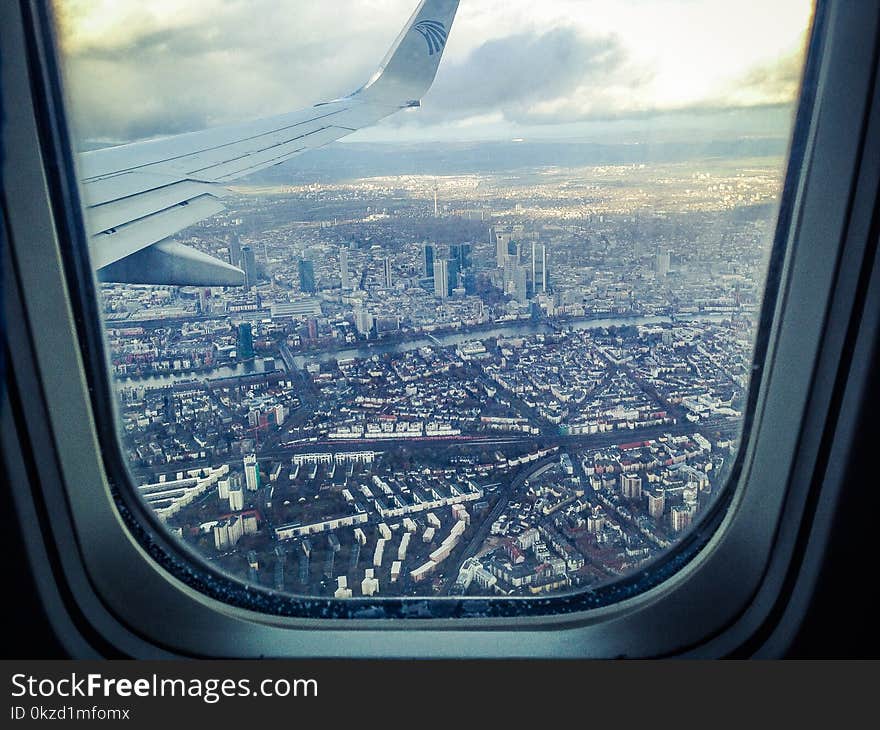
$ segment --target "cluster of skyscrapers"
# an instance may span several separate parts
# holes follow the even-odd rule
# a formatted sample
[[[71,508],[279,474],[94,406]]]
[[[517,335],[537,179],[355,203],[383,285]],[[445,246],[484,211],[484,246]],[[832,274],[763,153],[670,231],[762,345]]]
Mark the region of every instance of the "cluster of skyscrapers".
[[[470,243],[450,244],[448,257],[444,259],[438,258],[435,244],[426,243],[423,248],[424,264],[424,277],[432,282],[435,295],[442,300],[453,296],[458,288],[461,294],[473,294],[476,290],[472,264],[472,248]]]
[[[491,234],[494,239],[496,255],[496,267],[502,271],[503,290],[514,297],[518,303],[523,304],[537,295],[549,293],[550,288],[549,261],[548,249],[545,243],[532,240],[530,250],[530,260],[526,254],[523,244],[515,239],[513,231],[497,231],[493,230]]]

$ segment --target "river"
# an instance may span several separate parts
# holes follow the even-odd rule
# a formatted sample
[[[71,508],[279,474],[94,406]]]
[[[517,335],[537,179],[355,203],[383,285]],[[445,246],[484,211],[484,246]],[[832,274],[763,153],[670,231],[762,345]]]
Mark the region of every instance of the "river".
[[[435,347],[438,341],[442,346],[454,346],[465,342],[500,337],[528,336],[538,333],[551,333],[559,329],[583,330],[617,326],[629,326],[653,324],[669,322],[669,316],[661,315],[650,315],[646,316],[625,316],[585,319],[562,323],[558,327],[542,322],[523,321],[495,327],[464,332],[459,331],[435,335],[435,339],[423,336],[403,341],[376,344],[341,350],[293,356],[293,364],[301,370],[308,362],[327,362],[331,360],[343,360],[351,358],[367,358],[377,354],[405,352],[428,346]],[[679,315],[677,322],[683,322],[690,320],[719,321],[730,316],[729,314],[714,314],[692,315],[686,318]]]
[[[158,388],[167,387],[177,383],[189,381],[200,382],[235,377],[260,374],[266,372],[263,358],[257,358],[253,360],[237,363],[233,365],[225,365],[201,371],[175,372],[139,377],[133,376],[116,378],[117,387],[125,387],[142,386],[148,388]],[[275,357],[275,370],[284,368],[284,363],[280,357]]]
[[[661,315],[642,316],[615,316],[592,319],[585,319],[562,323],[558,327],[542,322],[522,321],[490,328],[464,332],[460,331],[438,334],[433,339],[427,336],[421,336],[401,341],[375,344],[340,350],[334,350],[304,355],[295,355],[292,359],[293,364],[301,370],[309,362],[325,362],[355,358],[367,358],[377,354],[406,352],[423,347],[436,347],[438,342],[443,346],[454,346],[465,342],[505,336],[512,337],[554,332],[558,329],[584,330],[616,326],[657,324],[669,321],[669,316]],[[218,367],[207,371],[122,378],[116,381],[119,387],[140,385],[149,388],[166,387],[178,382],[211,380],[265,373],[262,357],[253,361]],[[726,318],[730,314],[705,314],[686,317],[679,316],[677,321],[684,322],[689,320],[716,321]],[[275,357],[275,368],[284,368],[282,357]]]

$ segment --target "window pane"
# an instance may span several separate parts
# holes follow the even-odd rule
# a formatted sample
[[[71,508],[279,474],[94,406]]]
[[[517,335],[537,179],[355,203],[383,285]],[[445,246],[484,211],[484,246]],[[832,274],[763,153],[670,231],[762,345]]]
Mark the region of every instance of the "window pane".
[[[120,444],[138,491],[171,533],[223,572],[280,592],[331,597],[539,595],[594,587],[617,579],[672,549],[725,487],[740,441],[763,289],[812,7],[806,0],[779,2],[467,2],[456,12],[453,0],[428,0],[409,26],[414,0],[376,3],[113,2],[55,1],[58,30],[90,241],[120,417]],[[381,74],[369,74],[405,27]],[[161,138],[207,128],[202,135]]]

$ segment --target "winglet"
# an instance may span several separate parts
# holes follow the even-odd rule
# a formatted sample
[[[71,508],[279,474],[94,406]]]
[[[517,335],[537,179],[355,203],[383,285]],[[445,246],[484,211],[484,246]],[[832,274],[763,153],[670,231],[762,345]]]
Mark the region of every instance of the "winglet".
[[[377,70],[366,84],[353,95],[360,97],[367,101],[403,107],[416,105],[433,83],[460,0],[422,0]]]

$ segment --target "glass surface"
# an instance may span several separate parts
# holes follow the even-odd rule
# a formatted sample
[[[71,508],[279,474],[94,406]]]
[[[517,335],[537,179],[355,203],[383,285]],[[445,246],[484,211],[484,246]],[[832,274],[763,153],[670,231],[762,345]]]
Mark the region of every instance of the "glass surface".
[[[175,234],[172,239],[243,269],[243,286],[138,285],[106,281],[99,286],[114,389],[118,393],[122,449],[140,494],[174,535],[226,573],[279,591],[328,597],[552,594],[611,582],[671,549],[724,486],[740,441],[758,317],[811,11],[808,3],[491,1],[461,3],[434,83],[420,104],[335,142],[233,182],[221,199],[224,208]],[[69,111],[79,152],[297,110],[347,95],[368,78],[416,6],[413,0],[368,3],[106,2],[55,0]]]

